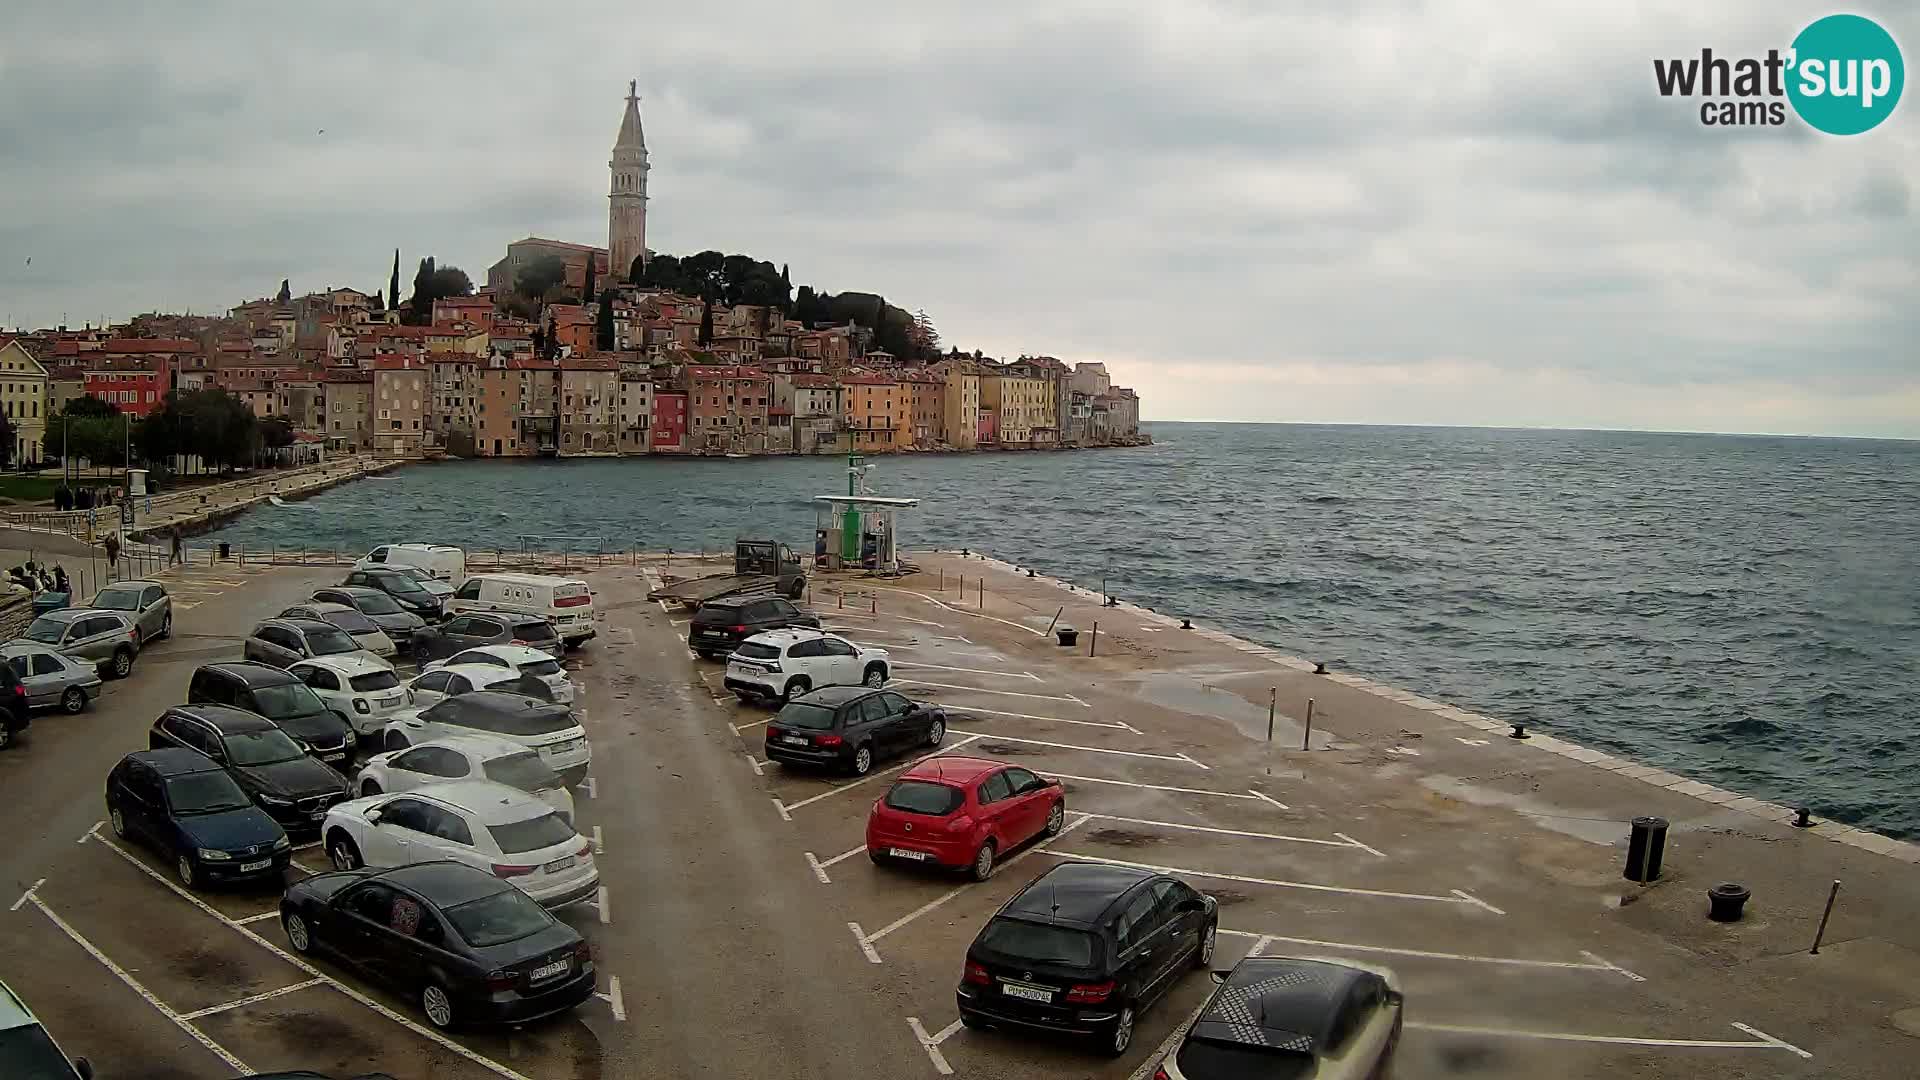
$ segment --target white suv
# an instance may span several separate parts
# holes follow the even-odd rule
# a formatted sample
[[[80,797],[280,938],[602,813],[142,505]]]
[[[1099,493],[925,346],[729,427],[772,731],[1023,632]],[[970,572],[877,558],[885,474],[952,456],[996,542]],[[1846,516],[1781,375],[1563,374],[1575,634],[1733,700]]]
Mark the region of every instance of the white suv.
[[[287,670],[311,688],[325,704],[361,737],[382,729],[390,717],[409,705],[409,696],[391,665],[364,653],[356,652],[312,658],[291,665]]]
[[[723,685],[743,700],[757,698],[783,702],[815,688],[838,685],[864,685],[876,688],[883,686],[891,675],[886,650],[860,647],[836,635],[808,628],[790,628],[759,633],[742,642],[729,657]]]

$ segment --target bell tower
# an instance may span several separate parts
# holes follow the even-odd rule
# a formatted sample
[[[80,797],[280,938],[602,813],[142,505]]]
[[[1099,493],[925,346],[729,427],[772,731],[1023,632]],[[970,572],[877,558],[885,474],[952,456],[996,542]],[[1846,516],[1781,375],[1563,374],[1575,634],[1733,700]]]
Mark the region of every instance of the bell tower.
[[[646,228],[648,161],[637,98],[637,81],[630,81],[625,110],[610,162],[609,247],[612,278],[617,281],[627,281],[633,261],[646,253]]]

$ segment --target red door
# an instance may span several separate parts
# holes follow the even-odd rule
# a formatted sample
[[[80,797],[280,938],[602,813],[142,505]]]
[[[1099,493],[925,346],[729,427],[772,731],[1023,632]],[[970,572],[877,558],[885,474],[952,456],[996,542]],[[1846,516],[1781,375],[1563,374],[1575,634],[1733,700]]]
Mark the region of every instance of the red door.
[[[1012,795],[1009,801],[1012,815],[1017,818],[1017,842],[1023,842],[1042,833],[1052,803],[1048,796],[1050,789],[1034,774],[1020,767],[1009,767],[1005,772]]]

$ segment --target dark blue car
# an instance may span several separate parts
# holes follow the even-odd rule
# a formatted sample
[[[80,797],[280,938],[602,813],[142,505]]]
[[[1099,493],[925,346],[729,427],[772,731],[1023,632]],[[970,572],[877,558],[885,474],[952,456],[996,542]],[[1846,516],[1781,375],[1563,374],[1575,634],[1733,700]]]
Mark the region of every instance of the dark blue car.
[[[172,860],[180,883],[192,889],[211,883],[261,880],[281,883],[290,858],[291,842],[282,827],[255,803],[222,766],[194,749],[170,748],[129,753],[111,772],[105,789],[109,819],[117,836],[150,844]]]

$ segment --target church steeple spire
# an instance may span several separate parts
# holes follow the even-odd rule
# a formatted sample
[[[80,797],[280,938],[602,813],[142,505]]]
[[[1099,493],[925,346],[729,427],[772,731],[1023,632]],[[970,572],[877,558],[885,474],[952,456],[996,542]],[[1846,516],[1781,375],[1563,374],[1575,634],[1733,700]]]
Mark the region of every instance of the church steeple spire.
[[[645,256],[647,179],[650,170],[639,109],[636,81],[630,81],[625,110],[610,162],[609,231],[610,272],[614,280],[628,280],[634,261]]]
[[[630,80],[625,113],[616,143],[615,148],[636,148],[644,150],[645,146],[643,129],[638,105],[637,80]]]

